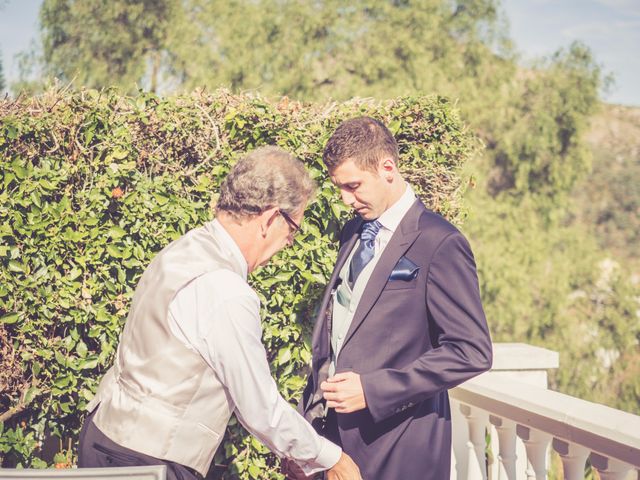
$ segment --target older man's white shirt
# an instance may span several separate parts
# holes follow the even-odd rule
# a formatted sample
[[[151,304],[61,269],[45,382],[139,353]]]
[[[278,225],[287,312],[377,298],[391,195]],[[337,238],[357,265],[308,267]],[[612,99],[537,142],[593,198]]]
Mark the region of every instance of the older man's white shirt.
[[[330,468],[336,464],[341,454],[340,448],[317,434],[308,422],[293,409],[280,395],[271,374],[262,340],[262,331],[259,313],[260,303],[256,294],[247,283],[247,264],[239,248],[220,223],[215,219],[212,223],[217,239],[221,240],[228,254],[242,269],[243,275],[223,269],[200,276],[180,291],[169,306],[169,320],[171,332],[189,348],[198,352],[226,387],[231,405],[235,406],[235,414],[246,429],[278,455],[296,459],[312,459],[306,462],[297,461],[307,475]]]

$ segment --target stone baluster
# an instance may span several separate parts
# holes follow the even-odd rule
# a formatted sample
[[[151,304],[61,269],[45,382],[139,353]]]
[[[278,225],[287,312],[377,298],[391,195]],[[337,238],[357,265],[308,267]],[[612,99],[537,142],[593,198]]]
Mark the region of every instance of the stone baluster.
[[[465,404],[460,404],[460,410],[467,420],[469,436],[467,445],[468,453],[467,480],[487,480],[487,476],[485,452],[485,438],[486,428],[488,421],[488,414],[482,410]]]
[[[527,454],[527,480],[546,480],[547,476],[547,450],[552,436],[542,431],[537,430],[518,424],[516,428],[517,435],[523,440]]]
[[[498,438],[498,447],[499,451],[498,456],[499,464],[498,469],[498,480],[516,480],[516,461],[517,457],[516,452],[516,426],[515,422],[495,416],[490,415],[489,420],[491,424],[495,426]]]
[[[584,478],[585,463],[590,453],[588,449],[577,444],[554,438],[552,444],[555,451],[560,455],[563,467],[564,477],[565,480],[583,480]]]
[[[614,459],[603,456],[596,453],[592,453],[590,458],[591,464],[598,472],[601,480],[626,480],[632,468],[631,465],[625,463]]]

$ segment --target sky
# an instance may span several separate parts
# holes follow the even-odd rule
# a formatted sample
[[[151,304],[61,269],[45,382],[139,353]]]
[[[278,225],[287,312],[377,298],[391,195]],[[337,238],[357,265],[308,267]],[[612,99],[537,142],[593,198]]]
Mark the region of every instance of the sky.
[[[607,102],[627,105],[640,106],[640,0],[502,0],[510,25],[511,37],[525,60],[551,54],[559,48],[568,46],[575,40],[580,40],[592,49],[597,62],[602,66],[604,72],[614,74],[614,85],[602,96]]]
[[[502,0],[502,4],[510,26],[511,36],[524,62],[537,58],[550,55],[561,47],[567,47],[573,40],[580,40],[593,50],[596,60],[606,73],[614,74],[614,84],[603,96],[605,101],[618,104],[640,106],[640,0]],[[5,78],[8,84],[16,80],[18,73],[17,53],[27,50],[38,34],[38,11],[42,0],[0,0],[0,50]]]

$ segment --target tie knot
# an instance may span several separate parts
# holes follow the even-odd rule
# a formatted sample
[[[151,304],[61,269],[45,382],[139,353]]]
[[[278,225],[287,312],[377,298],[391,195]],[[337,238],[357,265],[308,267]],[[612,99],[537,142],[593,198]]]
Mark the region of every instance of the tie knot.
[[[372,241],[375,239],[382,226],[379,221],[375,220],[376,221],[370,221],[363,223],[362,230],[360,235],[361,241],[365,242]]]

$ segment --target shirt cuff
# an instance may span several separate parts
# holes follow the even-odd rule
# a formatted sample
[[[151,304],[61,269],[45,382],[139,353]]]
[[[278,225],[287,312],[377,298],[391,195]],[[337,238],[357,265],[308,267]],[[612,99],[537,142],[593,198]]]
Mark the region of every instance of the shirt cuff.
[[[322,444],[319,453],[315,460],[316,461],[306,463],[300,466],[305,474],[305,475],[310,476],[314,474],[331,468],[337,464],[342,454],[342,450],[340,447],[323,437],[321,437]]]

